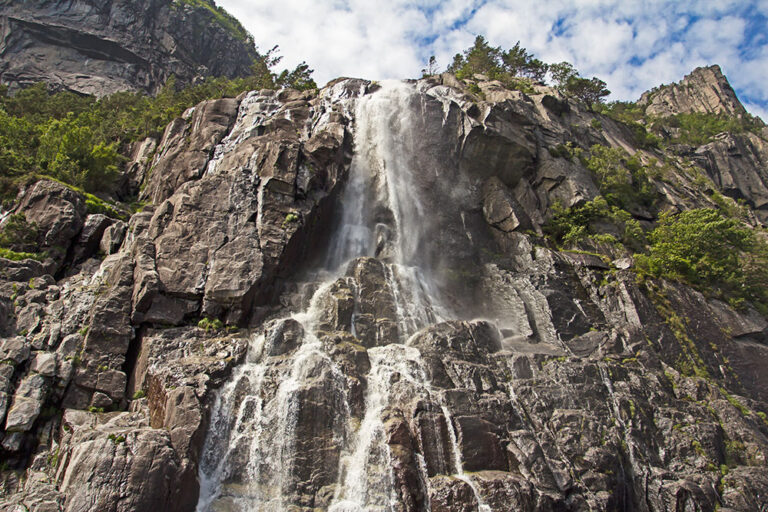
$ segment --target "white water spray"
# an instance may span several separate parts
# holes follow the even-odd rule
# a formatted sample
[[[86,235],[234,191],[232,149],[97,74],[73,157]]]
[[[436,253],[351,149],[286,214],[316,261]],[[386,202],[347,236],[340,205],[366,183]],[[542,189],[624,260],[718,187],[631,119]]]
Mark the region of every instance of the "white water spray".
[[[419,167],[415,161],[420,109],[412,85],[387,82],[381,90],[357,100],[356,113],[355,153],[342,199],[342,213],[325,261],[324,275],[331,276],[316,290],[308,310],[289,317],[303,328],[302,342],[292,353],[278,357],[271,354],[270,342],[263,333],[253,338],[247,360],[218,393],[201,463],[201,495],[197,512],[232,511],[273,511],[288,509],[297,490],[294,464],[297,454],[297,427],[303,389],[322,375],[324,389],[332,398],[334,414],[331,438],[340,448],[338,477],[327,509],[336,512],[396,510],[398,506],[390,451],[387,443],[384,420],[388,408],[422,399],[440,405],[439,393],[431,388],[419,350],[404,344],[411,335],[424,327],[451,317],[440,300],[423,247],[430,237]],[[321,300],[353,259],[373,256],[385,264],[385,281],[394,298],[399,336],[366,351],[370,362],[362,417],[357,421],[350,412],[348,380],[329,351],[328,344],[320,341]],[[443,407],[450,437],[449,467],[457,468],[457,477],[470,484],[483,512],[487,510],[469,476],[462,472],[461,455],[447,408]],[[424,460],[419,453],[422,484],[429,486]]]

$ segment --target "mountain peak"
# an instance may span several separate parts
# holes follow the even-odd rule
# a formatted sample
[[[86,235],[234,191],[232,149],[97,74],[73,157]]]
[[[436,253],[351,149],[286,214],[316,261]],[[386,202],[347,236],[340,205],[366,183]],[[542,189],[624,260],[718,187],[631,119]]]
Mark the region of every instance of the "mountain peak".
[[[710,66],[696,68],[679,82],[663,86],[644,93],[638,102],[642,105],[647,105],[646,113],[654,116],[665,117],[683,113],[696,113],[725,114],[731,116],[743,116],[746,111],[719,66],[715,64]]]

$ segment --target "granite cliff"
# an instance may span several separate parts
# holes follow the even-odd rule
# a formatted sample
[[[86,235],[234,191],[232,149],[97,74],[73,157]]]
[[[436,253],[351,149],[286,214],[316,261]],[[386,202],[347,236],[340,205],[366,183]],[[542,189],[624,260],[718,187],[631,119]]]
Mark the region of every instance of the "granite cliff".
[[[257,54],[251,37],[238,21],[216,6],[212,0],[23,0],[3,0],[0,4],[0,82],[14,89],[43,81],[53,89],[101,96],[123,90],[140,90],[155,94],[172,74],[183,84],[207,76],[246,77]]]
[[[380,84],[360,79],[337,79],[319,91],[263,90],[199,104],[168,125],[162,138],[137,145],[126,171],[147,206],[124,221],[88,212],[84,196],[56,182],[41,179],[22,190],[12,211],[38,226],[33,251],[49,254],[43,261],[0,259],[0,413],[4,467],[0,505],[33,511],[386,510],[406,511],[605,510],[671,511],[760,510],[768,497],[768,319],[750,304],[734,305],[679,282],[640,276],[627,248],[589,236],[558,247],[545,234],[556,210],[592,203],[601,193],[600,177],[577,155],[617,147],[647,169],[653,202],[627,204],[633,220],[649,230],[663,213],[724,205],[744,211],[744,222],[759,230],[766,218],[768,144],[764,132],[724,133],[705,145],[661,149],[641,143],[635,129],[541,85],[526,94],[480,76],[462,81],[447,73],[413,81]],[[643,96],[642,103],[668,114],[691,112],[737,115],[744,112],[718,68],[696,70],[679,85]],[[601,221],[588,227],[600,234],[618,233],[617,222]]]

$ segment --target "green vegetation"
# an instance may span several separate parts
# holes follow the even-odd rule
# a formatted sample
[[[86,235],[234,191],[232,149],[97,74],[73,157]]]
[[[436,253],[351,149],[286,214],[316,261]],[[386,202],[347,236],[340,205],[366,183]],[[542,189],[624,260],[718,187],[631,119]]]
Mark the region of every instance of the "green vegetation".
[[[597,145],[593,145],[590,149],[589,156],[585,161],[586,167],[595,174],[601,192],[605,197],[609,204],[625,209],[631,209],[635,207],[650,207],[654,204],[657,194],[655,189],[649,178],[649,169],[641,163],[637,156],[631,156],[623,149]]]
[[[599,196],[593,200],[570,208],[563,208],[561,204],[555,203],[552,207],[553,217],[543,228],[545,233],[559,246],[568,246],[576,242],[589,238],[599,242],[615,243],[622,243],[630,247],[641,247],[644,240],[643,232],[638,222],[627,212],[615,206],[610,205],[605,197]],[[609,224],[615,227],[618,237],[605,233],[605,224]]]
[[[146,394],[144,390],[138,390],[133,394],[132,399],[135,400],[136,400],[144,398],[146,395]]]
[[[452,63],[446,70],[454,74],[460,79],[473,79],[475,74],[482,74],[493,80],[498,80],[509,88],[532,92],[532,83],[544,81],[545,77],[549,74],[558,88],[565,94],[584,102],[590,107],[603,101],[604,97],[610,94],[603,81],[595,77],[589,79],[581,77],[573,66],[568,63],[546,64],[529,53],[517,42],[513,48],[505,51],[500,47],[492,47],[483,36],[477,35],[474,45],[463,52],[455,55]],[[427,75],[431,68],[421,71]]]
[[[13,251],[18,252],[32,251],[37,245],[38,230],[36,224],[27,222],[24,213],[10,215],[7,219],[0,230],[0,247]]]
[[[210,77],[197,84],[182,88],[172,76],[155,97],[139,92],[120,92],[98,99],[66,92],[50,94],[44,84],[37,84],[10,95],[6,86],[0,86],[0,199],[6,204],[14,198],[20,186],[44,176],[56,179],[81,192],[92,193],[86,199],[89,211],[103,213],[117,218],[124,216],[120,211],[94,194],[111,193],[125,159],[119,152],[126,144],[150,136],[159,137],[168,123],[189,108],[204,100],[236,96],[244,91],[256,89],[290,87],[302,90],[317,88],[310,69],[304,62],[291,71],[272,72],[281,60],[275,47],[254,61],[251,76],[232,79]],[[208,4],[203,0],[195,0],[200,3]]]
[[[583,102],[591,109],[596,105],[603,102],[603,98],[610,94],[605,82],[596,77],[588,79],[580,76],[577,70],[570,63],[564,62],[549,65],[548,70],[557,87],[565,94],[573,97]]]
[[[567,209],[558,204],[553,205],[553,217],[544,227],[545,233],[551,237],[558,246],[567,246],[584,239],[589,238],[597,242],[620,243],[635,251],[642,250],[645,244],[645,237],[639,223],[629,212],[638,208],[652,208],[657,195],[649,177],[651,169],[640,162],[638,158],[629,155],[623,149],[597,145],[592,145],[586,158],[582,149],[569,144],[550,148],[550,154],[573,160],[577,157],[595,176],[601,195],[591,201]],[[605,232],[612,227],[612,234]]]
[[[213,319],[206,317],[198,321],[197,327],[204,330],[207,334],[209,330],[217,331],[225,327],[220,319]]]
[[[747,300],[764,307],[768,304],[768,245],[757,237],[754,231],[733,218],[727,218],[715,209],[693,209],[674,215],[667,213],[661,214],[657,227],[647,235],[650,242],[647,254],[636,255],[637,268],[644,274],[683,282],[720,297],[730,300],[732,304],[737,306]]]
[[[0,257],[16,261],[20,261],[24,259],[31,259],[42,260],[44,255],[33,251],[37,248],[37,228],[36,224],[27,222],[24,214],[13,214],[7,218],[0,231]]]
[[[705,144],[713,140],[716,135],[723,132],[738,133],[748,132],[759,133],[763,125],[758,119],[748,114],[743,117],[735,117],[722,114],[692,113],[684,113],[651,121],[651,129],[657,133],[669,132],[674,133],[669,139],[669,143],[686,144],[697,146]]]
[[[723,132],[738,133],[751,132],[759,135],[764,124],[757,118],[749,114],[742,117],[734,117],[723,114],[693,113],[684,113],[662,118],[658,118],[646,115],[644,106],[629,102],[617,101],[597,106],[596,110],[600,113],[625,124],[633,130],[637,143],[644,148],[659,147],[662,142],[669,144],[685,144],[698,146],[711,142],[715,136]]]
[[[108,434],[108,439],[112,441],[115,445],[120,444],[125,442],[126,438],[123,434]]]
[[[438,71],[437,62],[434,55],[430,57],[426,67],[422,69],[422,78],[435,75]]]
[[[58,446],[54,451],[49,454],[48,459],[49,466],[54,469],[58,466],[58,464],[60,456],[60,449]]]

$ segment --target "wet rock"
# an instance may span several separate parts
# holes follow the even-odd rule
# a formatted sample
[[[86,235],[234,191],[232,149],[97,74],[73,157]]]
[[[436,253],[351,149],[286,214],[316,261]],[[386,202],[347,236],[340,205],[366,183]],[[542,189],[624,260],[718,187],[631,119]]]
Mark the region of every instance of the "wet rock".
[[[352,287],[356,285],[354,281],[347,279],[339,279],[330,287],[326,294],[321,297],[322,305],[322,313],[323,317],[321,326],[324,330],[343,331],[351,332],[356,298]]]
[[[357,336],[365,347],[371,347],[386,344],[398,339],[398,329],[394,296],[387,277],[385,267],[381,261],[370,258],[361,258],[350,264],[347,273],[354,278],[357,286],[358,313],[355,314],[353,320]]]
[[[156,295],[153,299],[148,309],[144,314],[142,318],[142,322],[162,325],[182,325],[187,317],[197,313],[199,306],[198,301],[169,297],[162,295]]]
[[[496,426],[492,423],[477,417],[468,416],[454,417],[454,423],[457,433],[457,440],[461,450],[464,471],[492,470],[507,471],[507,460],[498,435]]]
[[[413,425],[420,452],[424,457],[426,465],[427,473],[430,477],[455,474],[456,470],[453,458],[450,434],[448,429],[452,428],[447,422],[446,418],[441,412],[427,411],[420,411],[413,420]]]
[[[304,329],[300,323],[292,319],[273,321],[265,327],[265,352],[270,355],[276,356],[281,355],[294,350],[302,343],[304,336]]]
[[[465,481],[455,477],[447,476],[437,476],[430,479],[430,512],[470,512],[478,509],[478,501],[470,485]]]

